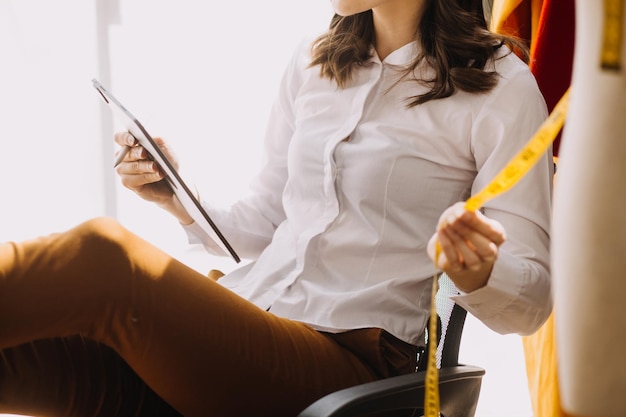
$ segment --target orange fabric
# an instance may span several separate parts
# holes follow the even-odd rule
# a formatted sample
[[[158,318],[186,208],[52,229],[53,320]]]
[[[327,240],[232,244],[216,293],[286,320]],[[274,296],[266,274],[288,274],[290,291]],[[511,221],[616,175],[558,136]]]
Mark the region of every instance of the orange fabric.
[[[573,62],[575,25],[574,0],[494,0],[491,27],[494,32],[516,36],[528,42],[531,54],[530,67],[546,100],[550,112],[570,85]],[[535,417],[573,417],[562,410],[560,400],[558,377],[558,368],[553,315],[535,334],[522,338],[525,356],[529,392]],[[554,155],[558,156],[560,141],[560,135],[554,143]]]
[[[539,331],[531,336],[523,337],[522,341],[525,355],[528,383],[533,410],[533,416],[538,417],[574,417],[561,409],[558,379],[558,369],[556,345],[554,330],[554,318],[552,314],[548,320]]]
[[[532,47],[532,39],[535,39],[538,30],[542,4],[544,0],[494,0],[492,11],[491,28],[494,32],[505,34],[523,39]]]

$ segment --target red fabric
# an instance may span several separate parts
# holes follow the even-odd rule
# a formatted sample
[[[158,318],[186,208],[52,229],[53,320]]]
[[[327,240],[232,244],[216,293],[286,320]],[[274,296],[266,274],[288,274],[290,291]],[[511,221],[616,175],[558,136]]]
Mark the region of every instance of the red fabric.
[[[573,65],[575,36],[575,0],[544,0],[542,7],[536,39],[532,40],[532,54],[530,67],[534,74],[548,106],[549,111],[551,111],[570,85]],[[554,155],[558,156],[560,141],[560,134],[554,142]]]

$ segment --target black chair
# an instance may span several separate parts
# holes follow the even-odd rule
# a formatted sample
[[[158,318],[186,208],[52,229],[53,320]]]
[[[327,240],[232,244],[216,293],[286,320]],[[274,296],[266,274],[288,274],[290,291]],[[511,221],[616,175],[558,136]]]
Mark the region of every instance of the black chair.
[[[459,364],[458,359],[461,338],[467,312],[448,297],[458,292],[448,277],[443,273],[439,278],[439,287],[436,299],[440,333],[438,337],[437,362],[439,373],[440,412],[442,417],[473,417],[477,406],[484,369],[474,366]],[[393,377],[341,390],[323,397],[301,412],[297,417],[352,417],[383,413],[397,412],[399,416],[423,416],[426,371],[422,370],[408,375]]]

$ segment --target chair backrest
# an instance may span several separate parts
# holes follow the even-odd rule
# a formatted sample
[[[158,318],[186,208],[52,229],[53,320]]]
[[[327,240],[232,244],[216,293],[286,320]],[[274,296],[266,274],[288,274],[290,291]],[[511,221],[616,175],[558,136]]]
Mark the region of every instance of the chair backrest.
[[[437,364],[438,368],[444,367],[457,366],[461,339],[466,316],[466,311],[454,302],[450,297],[459,294],[459,292],[449,277],[443,272],[438,279],[439,286],[436,297],[436,304],[439,321],[439,332],[437,339],[439,340],[437,352]]]

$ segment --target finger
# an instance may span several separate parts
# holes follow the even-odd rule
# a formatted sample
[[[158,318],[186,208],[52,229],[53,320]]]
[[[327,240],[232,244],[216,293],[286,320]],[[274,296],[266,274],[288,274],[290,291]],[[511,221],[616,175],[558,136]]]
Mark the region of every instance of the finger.
[[[148,173],[129,175],[125,175],[121,176],[121,181],[123,186],[133,190],[137,190],[147,185],[155,183],[160,181],[165,177],[159,172],[152,173]]]
[[[158,166],[154,161],[143,159],[139,160],[123,162],[116,167],[116,170],[119,175],[136,175],[151,174],[160,173]]]
[[[175,153],[171,147],[170,147],[166,141],[159,137],[152,138],[159,148],[163,153],[169,160],[172,165],[178,170],[178,160]]]
[[[497,245],[501,245],[505,241],[506,237],[505,229],[499,222],[489,218],[479,211],[471,212],[464,210],[464,212],[459,214],[457,222],[475,231],[479,234],[484,236],[489,240],[493,242]]]
[[[135,146],[130,149],[130,150],[124,161],[135,161],[146,160],[148,155],[147,151],[141,146]]]
[[[473,271],[480,270],[484,262],[477,252],[475,246],[469,241],[459,234],[452,228],[443,229],[443,232],[453,244],[458,255],[459,261],[462,268],[464,267]]]
[[[448,271],[457,272],[463,270],[464,265],[464,261],[451,238],[444,228],[438,232],[438,240],[441,248],[438,265],[441,269]]]
[[[461,222],[458,222],[448,228],[449,231],[453,231],[457,236],[458,234],[460,240],[464,241],[468,247],[472,250],[478,259],[485,262],[494,262],[497,255],[498,245],[488,237],[479,233],[475,230],[471,229]]]
[[[133,146],[136,144],[136,140],[129,132],[123,131],[125,132],[116,132],[114,135],[114,142],[121,146]]]

